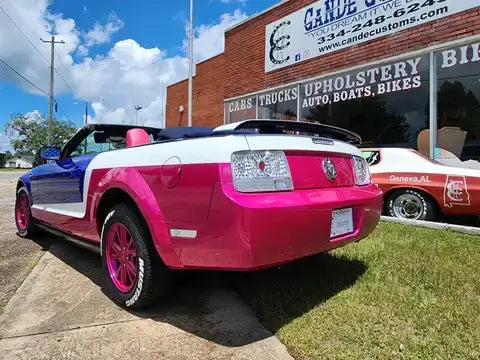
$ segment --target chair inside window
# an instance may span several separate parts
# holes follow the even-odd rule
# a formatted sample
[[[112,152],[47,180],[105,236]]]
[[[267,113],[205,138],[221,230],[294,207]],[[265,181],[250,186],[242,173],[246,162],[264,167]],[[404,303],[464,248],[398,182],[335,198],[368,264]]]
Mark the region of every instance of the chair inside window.
[[[444,127],[439,129],[437,133],[437,147],[448,151],[454,154],[456,157],[461,158],[462,153],[464,145],[466,140],[467,132],[457,127]],[[428,157],[430,154],[430,133],[429,128],[420,132],[418,138],[418,148],[419,152]]]

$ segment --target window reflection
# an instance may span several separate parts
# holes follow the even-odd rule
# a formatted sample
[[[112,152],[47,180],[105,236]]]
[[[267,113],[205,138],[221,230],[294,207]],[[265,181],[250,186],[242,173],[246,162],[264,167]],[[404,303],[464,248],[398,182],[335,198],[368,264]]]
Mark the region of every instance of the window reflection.
[[[274,89],[230,101],[225,103],[225,119],[227,123],[256,118],[310,121],[341,127],[357,133],[363,138],[363,147],[400,147],[416,149],[425,156],[430,156],[430,88],[430,52],[390,62],[383,63]],[[435,159],[450,165],[476,168],[480,168],[480,42],[435,52],[437,62],[438,90],[437,107],[438,113],[437,126],[438,130]]]
[[[420,131],[429,127],[428,105],[429,97],[429,67],[428,54],[395,62],[368,68],[306,83],[301,85],[301,121],[313,121],[348,129],[361,135],[363,142],[362,146],[393,146],[417,148],[418,138]]]
[[[256,94],[255,96],[247,97],[233,100],[225,103],[225,119],[226,123],[232,123],[244,120],[256,118]]]
[[[442,51],[437,53],[438,89],[438,126],[439,132],[436,146],[441,150],[446,151],[451,154],[437,154],[441,158],[445,158],[452,154],[464,162],[472,161],[480,162],[480,62],[479,43],[476,43]],[[478,166],[478,163],[474,164],[469,164]]]
[[[259,112],[258,117],[262,119],[292,120],[297,121],[297,111],[298,87],[296,84],[295,86],[278,89],[259,94],[258,101]]]

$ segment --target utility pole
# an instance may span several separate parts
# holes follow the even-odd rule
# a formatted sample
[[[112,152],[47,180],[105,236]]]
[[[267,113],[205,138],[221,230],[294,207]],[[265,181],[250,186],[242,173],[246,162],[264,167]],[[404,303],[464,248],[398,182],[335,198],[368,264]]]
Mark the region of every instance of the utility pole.
[[[64,40],[59,41],[55,41],[55,36],[51,36],[51,40],[43,40],[41,37],[40,39],[42,42],[51,44],[51,52],[50,75],[50,93],[49,112],[48,135],[48,145],[51,145],[52,136],[53,120],[53,112],[54,90],[54,54],[55,44],[65,44]]]
[[[88,103],[89,102],[85,101],[85,116],[84,125],[86,126],[88,122]],[[84,142],[84,154],[87,154],[87,139],[85,139]]]
[[[193,30],[193,0],[190,0],[190,11],[189,34],[189,70],[188,93],[188,127],[192,126],[193,102],[193,97],[192,95],[193,89],[193,35],[194,37]]]
[[[85,101],[85,116],[84,125],[87,125],[88,123],[88,103],[89,102]]]

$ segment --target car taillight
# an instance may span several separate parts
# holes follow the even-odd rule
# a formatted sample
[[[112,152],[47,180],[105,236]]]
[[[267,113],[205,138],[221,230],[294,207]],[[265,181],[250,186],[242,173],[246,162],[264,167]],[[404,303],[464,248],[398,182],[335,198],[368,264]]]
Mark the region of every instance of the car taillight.
[[[287,160],[285,154],[281,151],[244,151],[232,153],[231,165],[232,169],[233,183],[236,190],[240,192],[264,192],[287,191],[293,190],[292,178]]]
[[[363,157],[357,156],[353,156],[352,159],[355,176],[357,185],[362,186],[367,185],[371,183],[371,178],[368,165],[366,161]]]

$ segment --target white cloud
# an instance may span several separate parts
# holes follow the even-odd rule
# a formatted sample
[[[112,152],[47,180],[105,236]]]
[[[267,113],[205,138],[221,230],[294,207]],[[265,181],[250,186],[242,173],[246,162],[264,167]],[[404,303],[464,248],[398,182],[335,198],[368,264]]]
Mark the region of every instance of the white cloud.
[[[230,27],[244,20],[248,17],[245,13],[237,9],[232,14],[226,13],[221,15],[220,22],[216,24],[202,25],[195,27],[194,34],[194,58],[196,62],[200,62],[224,51],[224,31]],[[184,39],[183,46],[185,53],[188,51],[188,39]],[[186,34],[188,34],[188,22],[185,27]]]
[[[96,23],[91,30],[85,32],[78,28],[74,20],[49,12],[47,0],[38,0],[38,7],[32,7],[32,0],[16,0],[14,7],[6,0],[0,0],[1,4],[33,42],[40,36],[45,39],[49,37],[49,31],[56,30],[58,40],[64,40],[66,44],[57,46],[60,62],[56,63],[57,69],[73,89],[77,98],[91,102],[94,113],[88,122],[117,123],[135,123],[135,105],[140,105],[144,108],[138,112],[139,124],[163,126],[166,86],[186,77],[188,68],[187,49],[187,40],[183,42],[183,54],[168,57],[166,52],[158,47],[146,48],[133,39],[126,39],[116,42],[105,55],[93,57],[87,56],[75,61],[73,54],[80,52],[86,55],[91,46],[108,43],[112,35],[123,26],[123,22],[115,15],[111,15],[105,24]],[[48,90],[48,65],[36,51],[2,13],[0,13],[0,32],[9,36],[0,37],[0,56],[44,90]],[[202,61],[223,51],[224,45],[224,30],[247,17],[245,13],[237,10],[231,14],[223,14],[217,23],[206,25],[200,25],[195,28],[194,52],[196,61]],[[4,67],[0,67],[0,80],[15,83],[31,93],[36,91]],[[57,77],[56,82],[56,95],[71,92],[63,80]],[[34,42],[41,51],[44,57],[49,59],[49,45]]]
[[[10,138],[6,135],[2,133],[0,133],[0,152],[13,151],[13,149],[10,142]]]
[[[41,112],[38,110],[33,110],[33,111],[25,113],[24,115],[24,119],[28,122],[40,122],[43,120]]]
[[[106,24],[102,24],[98,22],[94,24],[93,28],[88,31],[82,35],[84,43],[79,46],[78,51],[79,56],[86,56],[90,47],[97,45],[105,44],[110,42],[112,35],[119,31],[124,25],[124,22],[120,19],[118,17],[115,12],[111,12],[108,17]]]

